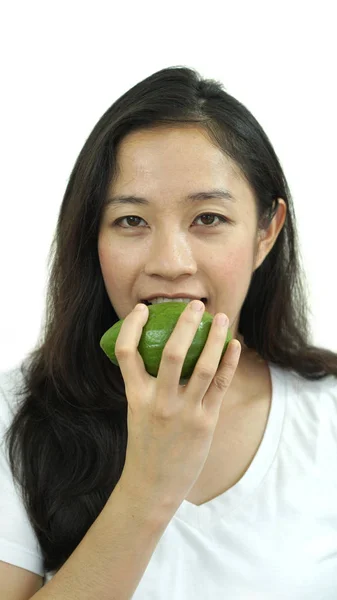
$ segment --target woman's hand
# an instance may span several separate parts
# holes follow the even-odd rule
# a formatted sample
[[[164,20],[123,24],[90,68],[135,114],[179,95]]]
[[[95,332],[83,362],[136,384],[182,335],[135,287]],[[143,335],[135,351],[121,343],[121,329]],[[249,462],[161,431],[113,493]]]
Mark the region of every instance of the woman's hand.
[[[225,325],[218,324],[217,315],[215,316],[205,345],[186,386],[179,385],[181,371],[186,355],[195,335],[205,308],[201,301],[194,300],[186,306],[164,348],[157,378],[147,374],[138,346],[143,328],[148,318],[148,310],[145,304],[141,311],[137,306],[124,320],[116,344],[115,351],[124,381],[128,405],[128,439],[125,463],[120,482],[133,494],[147,498],[154,498],[168,507],[177,508],[186,497],[200,474],[208,456],[221,407],[238,365],[241,349],[239,342],[232,340],[219,364],[228,329],[228,318]],[[195,306],[200,306],[202,310],[196,311]]]

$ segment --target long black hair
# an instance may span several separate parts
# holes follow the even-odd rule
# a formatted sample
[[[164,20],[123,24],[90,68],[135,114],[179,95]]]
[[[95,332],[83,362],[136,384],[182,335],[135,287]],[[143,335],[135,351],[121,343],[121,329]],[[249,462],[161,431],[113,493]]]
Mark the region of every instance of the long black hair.
[[[193,123],[206,131],[226,156],[235,161],[255,194],[259,227],[267,227],[277,208],[276,198],[283,198],[287,205],[286,221],[271,251],[253,275],[241,312],[238,330],[247,347],[255,349],[262,358],[283,368],[294,370],[304,378],[314,380],[332,374],[337,376],[337,353],[310,344],[305,275],[301,265],[292,197],[278,158],[266,134],[249,110],[226,91],[220,82],[202,78],[195,70],[184,67],[170,67],[155,73],[137,84],[115,101],[100,119],[84,144],[73,169],[64,195],[50,252],[45,321],[38,344],[21,365],[22,385],[18,391],[17,411],[7,434],[11,470],[22,490],[25,507],[42,549],[45,571],[57,571],[72,553],[103,508],[120,477],[124,466],[127,441],[127,404],[124,385],[119,368],[113,365],[100,348],[99,341],[104,332],[118,320],[105,289],[98,256],[98,231],[106,196],[116,171],[116,154],[119,142],[131,131],[163,125]]]

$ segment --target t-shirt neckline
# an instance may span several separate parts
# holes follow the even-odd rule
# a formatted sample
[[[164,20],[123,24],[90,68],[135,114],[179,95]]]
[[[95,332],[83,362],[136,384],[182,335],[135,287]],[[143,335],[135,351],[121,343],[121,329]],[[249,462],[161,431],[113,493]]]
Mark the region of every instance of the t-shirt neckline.
[[[260,484],[270,468],[276,456],[281,436],[285,412],[286,398],[286,380],[283,369],[277,365],[267,362],[270,372],[272,389],[271,404],[265,431],[259,447],[251,463],[242,478],[233,486],[218,496],[205,503],[198,506],[184,499],[174,516],[198,525],[199,519],[208,516],[214,516],[224,518],[228,517],[235,511],[239,509],[241,504]]]

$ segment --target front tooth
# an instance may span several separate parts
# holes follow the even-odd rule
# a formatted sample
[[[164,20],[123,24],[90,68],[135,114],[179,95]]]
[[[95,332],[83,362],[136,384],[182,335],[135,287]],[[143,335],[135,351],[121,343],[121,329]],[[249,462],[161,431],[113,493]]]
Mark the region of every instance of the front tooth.
[[[152,303],[150,304],[155,304],[163,302],[183,302],[187,303],[191,301],[193,299],[185,298],[177,298],[171,299],[164,297],[160,297],[162,298],[157,298],[150,301]]]

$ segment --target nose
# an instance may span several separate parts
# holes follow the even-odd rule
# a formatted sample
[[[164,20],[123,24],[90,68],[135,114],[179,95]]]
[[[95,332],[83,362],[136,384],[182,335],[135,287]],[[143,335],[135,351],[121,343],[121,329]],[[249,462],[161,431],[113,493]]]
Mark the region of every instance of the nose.
[[[192,275],[196,273],[197,269],[197,264],[191,248],[186,237],[182,232],[163,232],[154,239],[150,240],[148,251],[144,256],[145,267],[144,270],[147,275],[156,275],[168,279],[175,279],[183,275]]]

